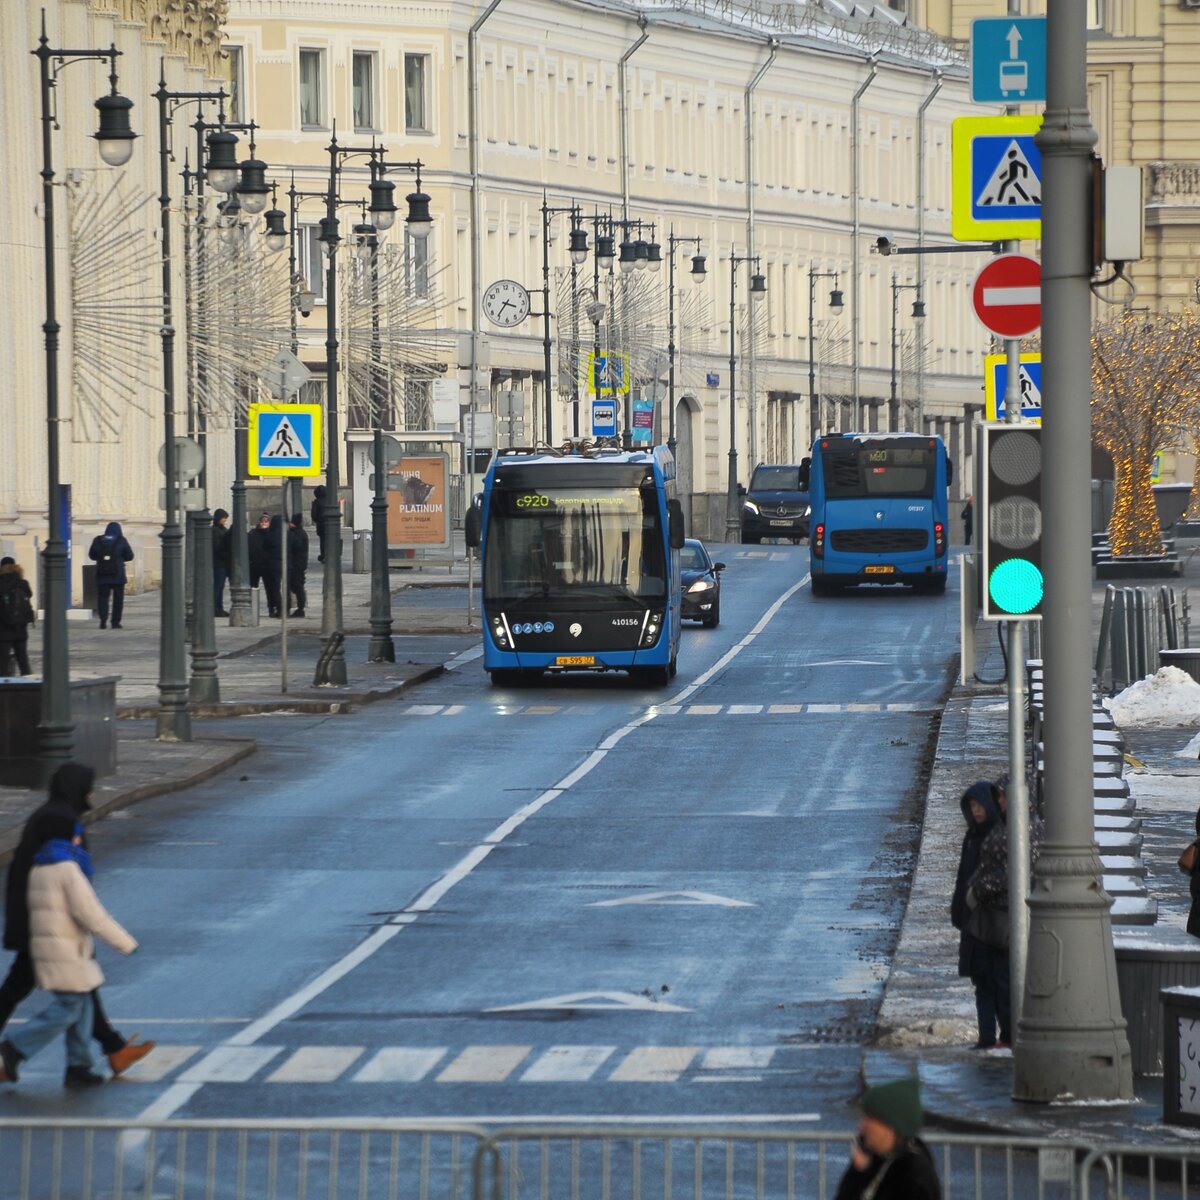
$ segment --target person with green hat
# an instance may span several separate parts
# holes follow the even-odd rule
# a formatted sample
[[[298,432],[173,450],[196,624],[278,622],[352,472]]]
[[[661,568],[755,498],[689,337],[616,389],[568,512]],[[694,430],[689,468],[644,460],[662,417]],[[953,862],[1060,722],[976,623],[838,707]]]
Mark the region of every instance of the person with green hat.
[[[941,1200],[941,1189],[930,1151],[917,1134],[922,1122],[919,1083],[916,1075],[872,1086],[864,1094],[858,1134],[851,1148],[851,1161],[839,1184],[835,1200]]]

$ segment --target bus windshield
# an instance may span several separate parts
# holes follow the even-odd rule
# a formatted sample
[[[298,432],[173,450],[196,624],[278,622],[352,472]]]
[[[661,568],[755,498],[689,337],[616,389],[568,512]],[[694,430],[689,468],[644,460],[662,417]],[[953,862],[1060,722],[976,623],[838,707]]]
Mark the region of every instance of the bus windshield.
[[[667,592],[667,564],[655,488],[539,488],[497,489],[492,492],[484,585],[485,599],[510,606],[526,600],[609,603],[614,597],[661,603]]]
[[[881,497],[932,497],[936,476],[935,449],[928,446],[887,446],[851,443],[828,447],[822,450],[826,499],[830,500]]]

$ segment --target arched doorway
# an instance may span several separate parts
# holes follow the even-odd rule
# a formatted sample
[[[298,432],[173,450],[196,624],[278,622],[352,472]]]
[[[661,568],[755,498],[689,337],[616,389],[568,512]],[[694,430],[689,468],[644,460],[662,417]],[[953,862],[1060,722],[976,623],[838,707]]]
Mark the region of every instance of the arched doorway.
[[[689,535],[693,527],[692,512],[692,498],[694,491],[694,455],[695,451],[693,414],[699,412],[701,406],[692,394],[684,394],[677,403],[675,416],[676,436],[676,447],[675,452],[677,476],[677,490],[685,515],[686,527]]]

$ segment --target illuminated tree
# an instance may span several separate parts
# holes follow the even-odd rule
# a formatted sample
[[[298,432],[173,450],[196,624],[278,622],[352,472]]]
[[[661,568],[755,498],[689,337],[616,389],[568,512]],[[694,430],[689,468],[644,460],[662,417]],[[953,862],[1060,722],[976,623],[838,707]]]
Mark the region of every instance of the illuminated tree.
[[[1092,421],[1094,440],[1111,455],[1117,475],[1111,525],[1112,553],[1116,556],[1162,553],[1163,545],[1151,479],[1154,457],[1161,448],[1192,439],[1200,417],[1200,322],[1192,310],[1175,313],[1124,312],[1117,320],[1095,327],[1092,338]]]

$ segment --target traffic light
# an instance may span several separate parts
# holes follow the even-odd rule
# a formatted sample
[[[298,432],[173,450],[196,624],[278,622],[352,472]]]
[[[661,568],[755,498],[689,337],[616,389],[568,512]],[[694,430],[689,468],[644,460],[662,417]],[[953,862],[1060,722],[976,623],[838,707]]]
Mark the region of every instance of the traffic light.
[[[997,620],[1040,617],[1044,594],[1042,563],[1043,526],[1041,488],[1043,466],[1040,425],[989,423],[984,428],[984,448],[981,544],[984,583],[983,614],[986,619]]]

